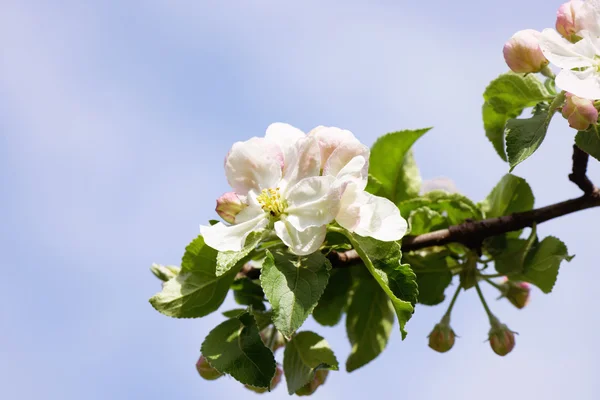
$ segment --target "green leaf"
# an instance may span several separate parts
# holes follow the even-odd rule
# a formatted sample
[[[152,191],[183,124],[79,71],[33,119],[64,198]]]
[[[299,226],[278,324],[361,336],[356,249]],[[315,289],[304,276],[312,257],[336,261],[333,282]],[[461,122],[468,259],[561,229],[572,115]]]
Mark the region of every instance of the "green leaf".
[[[338,362],[334,354],[326,340],[317,334],[309,331],[304,331],[297,334],[287,344],[284,351],[283,366],[289,394],[293,394],[309,382],[314,376],[317,370],[323,369],[330,370],[338,370]]]
[[[238,252],[233,251],[219,252],[217,258],[216,275],[220,276],[226,273],[237,264],[249,255],[261,241],[265,231],[260,231],[258,232],[251,232],[247,237],[244,248]]]
[[[401,334],[403,339],[406,337],[405,325],[412,315],[414,311],[414,305],[417,301],[418,295],[418,291],[415,274],[407,264],[400,264],[401,255],[400,244],[396,242],[383,242],[367,237],[363,237],[345,231],[353,246],[361,258],[368,270],[390,299],[398,317]]]
[[[514,238],[507,238],[503,244],[504,248],[496,256],[494,260],[496,271],[503,274],[521,273],[523,270],[523,250],[526,246],[527,240]]]
[[[426,207],[441,214],[445,214],[449,225],[453,225],[462,223],[467,219],[474,219],[476,220],[483,219],[483,214],[478,205],[466,197],[460,194],[436,190],[427,193],[420,197],[403,202],[398,205],[402,215],[409,215],[414,211],[422,207]]]
[[[552,103],[548,111],[540,113],[528,119],[512,119],[507,122],[506,127],[506,150],[511,172],[515,166],[522,162],[530,156],[539,148],[545,137],[548,127],[553,116],[564,100],[564,94],[559,94]]]
[[[396,203],[418,196],[420,188],[420,174],[409,150],[417,139],[432,128],[424,128],[426,129],[400,131],[387,134],[379,138],[372,147],[371,151],[369,172],[372,177],[368,190],[377,190],[370,193],[387,198]]]
[[[587,153],[591,156],[600,161],[600,139],[596,133],[591,131],[582,131],[578,132],[575,138],[575,142],[578,147],[582,150]]]
[[[276,370],[276,364],[273,353],[263,343],[253,316],[247,312],[220,324],[210,332],[202,344],[201,351],[212,367],[223,373],[229,374],[241,383],[258,387],[268,388]]]
[[[425,206],[423,206],[411,211],[408,220],[410,228],[410,235],[417,235],[430,232],[435,230],[447,228],[448,224],[447,218],[439,212]]]
[[[522,276],[511,277],[511,279],[524,280],[529,282],[537,286],[545,293],[550,293],[552,290],[556,281],[560,264],[564,260],[569,261],[574,257],[569,255],[566,245],[556,237],[549,236],[545,238],[539,243],[532,246],[525,260],[524,268],[524,272]]]
[[[416,274],[418,287],[418,299],[419,303],[432,306],[439,304],[445,300],[445,291],[452,281],[452,274],[447,259],[451,252],[444,248],[432,248],[434,249],[422,250],[408,254],[404,254],[403,261],[409,264]]]
[[[165,315],[178,318],[196,318],[205,316],[218,309],[224,300],[231,284],[238,270],[234,268],[224,275],[219,277],[216,276],[216,263],[217,251],[204,244],[203,236],[199,236],[187,246],[182,262],[181,272],[174,278],[164,283],[162,291],[151,298],[150,302],[155,309]]]
[[[534,197],[531,189],[527,182],[522,178],[507,173],[494,188],[484,201],[480,205],[481,209],[485,212],[487,218],[499,217],[519,212],[529,211],[533,208],[534,202]]]
[[[340,320],[348,302],[349,293],[352,283],[350,268],[339,268],[331,271],[331,275],[328,283],[319,301],[312,314],[315,320],[320,324],[326,326],[335,326]]]
[[[518,117],[526,107],[531,107],[544,100],[548,100],[552,97],[553,93],[549,92],[545,85],[536,78],[534,74],[523,75],[510,72],[500,76],[491,82],[484,92],[484,104],[482,108],[484,127],[486,135],[493,145],[499,155],[503,160],[507,160],[504,149],[504,130],[507,120]]]
[[[352,347],[351,352],[346,362],[346,369],[349,373],[359,368],[376,358],[385,348],[389,339],[394,319],[394,310],[387,295],[372,277],[358,279],[348,309],[346,320],[346,331]]]
[[[249,310],[245,309],[239,308],[241,309],[234,309],[223,312],[222,311],[222,315],[228,318],[233,318],[237,317],[242,314],[243,314]]]
[[[263,302],[264,300],[264,294],[260,285],[246,277],[235,280],[231,286],[235,301],[239,304],[246,305],[250,305],[257,310],[265,310],[266,308]]]
[[[272,253],[268,252],[262,269],[260,279],[263,290],[273,309],[273,323],[284,336],[289,339],[293,334],[303,323],[310,314],[317,304],[327,284],[331,264],[324,255],[319,252],[306,256],[296,256],[279,252]]]

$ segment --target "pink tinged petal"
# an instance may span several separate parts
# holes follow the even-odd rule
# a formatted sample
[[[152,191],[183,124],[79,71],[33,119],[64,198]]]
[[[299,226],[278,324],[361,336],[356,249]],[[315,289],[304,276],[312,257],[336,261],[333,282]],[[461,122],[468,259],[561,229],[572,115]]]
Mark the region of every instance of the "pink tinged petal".
[[[236,215],[243,210],[246,206],[238,196],[233,192],[227,192],[217,199],[217,205],[215,210],[222,219],[230,223],[234,223]]]
[[[321,169],[324,169],[326,163],[331,154],[340,146],[343,144],[351,142],[360,143],[355,137],[352,132],[335,127],[318,126],[309,132],[308,135],[318,140],[321,156]]]
[[[327,230],[326,226],[314,227],[308,228],[302,232],[298,230],[284,217],[279,221],[275,222],[274,227],[277,236],[289,247],[291,252],[297,255],[307,255],[316,252],[324,242]]]
[[[297,229],[303,231],[310,227],[326,225],[333,221],[339,209],[339,202],[341,194],[340,189],[334,186],[335,178],[327,176],[313,177],[304,179],[291,188],[287,194],[286,198],[288,205],[286,212],[289,223]]]
[[[366,180],[368,176],[369,160],[370,152],[369,148],[365,146],[356,140],[345,143],[342,144],[335,149],[327,160],[323,169],[323,175],[340,176],[341,171],[345,174],[351,174],[357,178]],[[363,158],[363,164],[359,170],[346,168],[350,162],[359,156]]]
[[[552,29],[545,29],[540,38],[540,47],[545,57],[551,62],[560,68],[567,69],[586,67],[593,66],[596,53],[593,41],[589,39],[584,39],[574,44],[569,42]]]
[[[269,220],[267,213],[262,213],[254,218],[239,224],[229,226],[219,222],[211,226],[200,226],[201,233],[207,245],[219,251],[238,251],[242,250],[247,237],[251,232],[261,230],[267,227]]]
[[[529,73],[541,71],[548,63],[548,61],[542,52],[539,45],[540,33],[531,29],[516,32],[505,44],[503,50],[503,54],[506,62],[510,69],[517,73]]]
[[[583,71],[577,71],[563,70],[556,76],[556,85],[563,90],[570,92],[576,96],[592,100],[600,99],[600,75],[594,70],[590,68]]]
[[[317,141],[314,138],[306,137],[297,141],[291,149],[287,157],[284,169],[284,173],[281,184],[279,186],[283,193],[290,188],[303,179],[309,177],[314,177],[320,175],[320,153]]]
[[[368,199],[362,194],[365,192],[354,183],[349,183],[346,187],[340,201],[340,208],[335,219],[338,224],[349,231],[353,233],[360,221],[360,208]]]
[[[226,158],[225,167],[227,179],[229,183],[236,193],[243,195],[247,194],[250,189],[259,192],[263,189],[275,187],[280,180],[282,175],[283,161],[283,154],[279,146],[263,138],[256,138],[256,137],[244,142],[236,142],[233,146]]]
[[[296,142],[306,136],[301,130],[285,123],[278,123],[280,122],[271,124],[267,129],[265,136],[266,139],[277,144],[284,154],[284,164],[288,164],[289,154]]]

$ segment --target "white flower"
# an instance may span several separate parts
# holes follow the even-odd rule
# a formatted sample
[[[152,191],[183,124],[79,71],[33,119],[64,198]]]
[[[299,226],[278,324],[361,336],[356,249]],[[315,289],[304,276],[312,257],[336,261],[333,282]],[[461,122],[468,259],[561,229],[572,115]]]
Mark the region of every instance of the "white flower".
[[[225,167],[227,179],[237,196],[245,205],[241,211],[235,215],[233,225],[218,223],[212,226],[201,226],[201,231],[207,245],[221,251],[238,251],[242,249],[248,235],[252,232],[267,229],[273,229],[278,237],[296,254],[303,255],[315,252],[323,243],[326,233],[326,227],[335,217],[339,208],[340,190],[334,183],[336,179],[332,176],[320,176],[321,161],[319,144],[315,138],[306,136],[299,130],[289,125],[277,123],[269,127],[264,138],[253,138],[245,142],[235,143],[226,158]]]
[[[321,155],[328,158],[322,161],[323,175],[337,178],[335,184],[343,190],[339,211],[336,216],[336,222],[344,228],[361,236],[369,236],[382,241],[393,241],[401,239],[407,231],[407,223],[401,216],[397,207],[388,199],[372,195],[364,191],[368,178],[369,149],[358,141],[351,132],[332,127],[324,127],[320,126],[312,130],[308,135],[318,138],[321,149]]]

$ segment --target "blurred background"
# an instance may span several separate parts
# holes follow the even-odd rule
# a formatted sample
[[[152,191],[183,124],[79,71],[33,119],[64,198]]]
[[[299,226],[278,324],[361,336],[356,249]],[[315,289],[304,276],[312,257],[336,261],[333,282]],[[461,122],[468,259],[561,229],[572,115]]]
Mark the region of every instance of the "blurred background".
[[[415,153],[424,179],[450,176],[462,193],[481,201],[508,169],[485,138],[480,113],[483,91],[489,81],[507,70],[502,57],[503,42],[519,29],[553,27],[560,0],[505,0],[501,2],[445,1],[190,1],[176,0],[66,1],[0,0],[0,248],[4,265],[0,307],[0,384],[5,399],[209,399],[256,398],[230,377],[210,383],[199,378],[194,366],[204,337],[223,318],[218,312],[198,320],[176,320],[159,315],[147,301],[161,286],[148,269],[151,263],[179,264],[185,246],[199,233],[199,224],[215,217],[214,202],[228,187],[221,165],[232,142],[262,135],[272,121],[288,122],[306,131],[320,124],[347,128],[368,146],[381,134],[400,129],[436,127],[416,143]],[[452,325],[460,338],[450,353],[438,354],[427,347],[427,336],[444,312],[447,304],[432,308],[421,305],[407,327],[410,335],[402,342],[396,325],[386,351],[370,364],[353,373],[333,372],[314,396],[318,399],[352,399],[373,396],[418,399],[600,399],[597,295],[600,208],[553,220],[539,227],[540,235],[558,235],[578,257],[563,265],[553,293],[547,296],[534,288],[530,305],[519,311],[504,300],[495,302],[496,289],[484,288],[495,314],[519,334],[515,351],[503,358],[494,354],[486,341],[489,324],[474,291],[463,294],[456,303]],[[556,118],[540,151],[514,170],[532,185],[538,207],[581,195],[568,178],[574,133],[561,118]],[[326,336],[343,364],[350,350],[343,325],[323,329],[310,318],[305,327]],[[288,399],[284,383],[264,398]],[[590,177],[600,183],[599,163],[591,162]],[[229,297],[222,309],[234,303]]]

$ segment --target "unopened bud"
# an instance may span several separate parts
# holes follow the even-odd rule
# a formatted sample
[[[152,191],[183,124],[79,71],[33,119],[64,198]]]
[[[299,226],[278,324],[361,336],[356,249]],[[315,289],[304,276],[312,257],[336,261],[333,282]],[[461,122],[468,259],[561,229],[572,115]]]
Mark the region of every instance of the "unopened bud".
[[[296,392],[295,394],[299,396],[307,396],[311,395],[316,391],[318,387],[324,384],[330,370],[326,370],[320,369],[322,370],[317,370],[312,380]]]
[[[152,264],[151,268],[150,266],[151,271],[156,277],[165,282],[176,276],[181,268],[173,266],[165,266],[158,264]]]
[[[582,38],[577,35],[581,30],[585,29],[587,13],[586,13],[584,1],[578,0],[572,0],[560,6],[557,12],[556,29],[563,37],[572,42],[576,42]]]
[[[503,52],[506,63],[513,72],[520,73],[530,73],[539,72],[547,66],[549,62],[543,54],[539,44],[540,33],[531,29],[527,29],[515,33],[504,46]]]
[[[222,219],[230,223],[234,223],[236,215],[243,210],[246,206],[239,198],[234,192],[229,192],[222,195],[217,201],[216,211]]]
[[[196,365],[197,370],[199,374],[203,379],[208,380],[215,380],[219,378],[223,375],[209,364],[205,357],[201,355]]]
[[[597,123],[599,114],[597,109],[596,109],[592,100],[590,100],[578,97],[570,93],[566,93],[566,102],[562,109],[562,115],[569,121],[569,126],[580,131],[584,131],[588,129],[590,125]]]
[[[512,351],[515,345],[515,337],[514,332],[509,329],[506,325],[499,322],[499,321],[492,322],[492,326],[488,334],[491,347],[493,351],[497,354],[501,356],[505,356]]]
[[[524,308],[529,302],[530,294],[531,289],[529,284],[525,282],[516,282],[507,280],[501,285],[503,296],[505,297],[516,307],[520,309]]]
[[[274,352],[280,348],[285,347],[285,340],[282,334],[278,330],[273,331],[272,327],[267,327],[260,332],[261,339],[266,346],[271,346],[271,350]],[[272,337],[273,333],[275,336],[274,338]]]
[[[438,352],[443,353],[449,351],[453,346],[455,342],[455,333],[452,329],[449,324],[449,318],[444,317],[440,323],[436,324],[434,328],[428,337],[429,339],[429,347]]]
[[[277,368],[275,374],[271,382],[270,390],[273,390],[280,382],[283,374],[283,370],[281,368],[278,363]],[[261,394],[266,392],[270,389],[260,387],[256,387],[249,385],[244,385],[246,388],[254,392]]]

